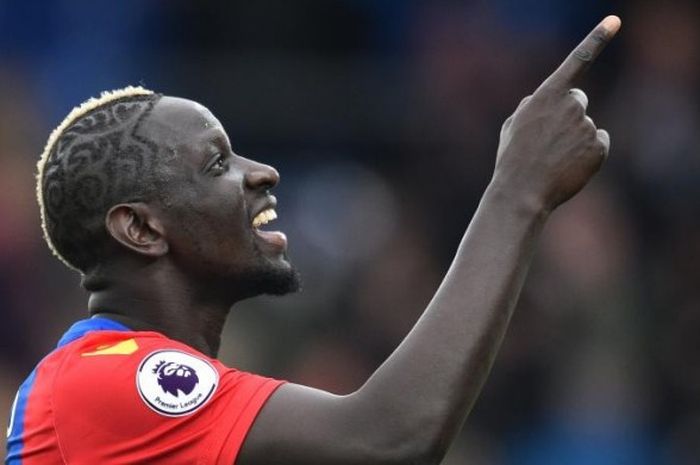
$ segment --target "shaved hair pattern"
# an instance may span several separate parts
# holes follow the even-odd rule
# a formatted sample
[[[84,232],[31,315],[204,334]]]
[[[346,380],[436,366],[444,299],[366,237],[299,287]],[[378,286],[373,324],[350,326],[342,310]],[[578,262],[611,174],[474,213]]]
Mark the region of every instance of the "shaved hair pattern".
[[[69,267],[85,273],[98,263],[107,241],[105,215],[112,206],[122,202],[145,201],[151,198],[155,189],[153,185],[158,145],[138,132],[140,124],[148,115],[161,96],[141,87],[129,87],[104,93],[98,98],[93,98],[76,107],[51,134],[38,164],[37,191],[45,240],[54,254]]]

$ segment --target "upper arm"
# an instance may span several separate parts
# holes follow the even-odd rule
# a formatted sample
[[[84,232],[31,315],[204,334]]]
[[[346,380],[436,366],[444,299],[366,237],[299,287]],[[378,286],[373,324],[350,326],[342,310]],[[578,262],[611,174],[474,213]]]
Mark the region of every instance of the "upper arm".
[[[280,387],[269,399],[260,412],[246,438],[237,460],[236,465],[251,465],[281,463],[288,465],[316,463],[345,465],[377,463],[394,463],[398,457],[403,457],[406,441],[399,440],[402,424],[392,430],[392,422],[400,421],[383,414],[380,408],[368,408],[368,402],[358,393],[342,396],[295,384],[289,383]]]

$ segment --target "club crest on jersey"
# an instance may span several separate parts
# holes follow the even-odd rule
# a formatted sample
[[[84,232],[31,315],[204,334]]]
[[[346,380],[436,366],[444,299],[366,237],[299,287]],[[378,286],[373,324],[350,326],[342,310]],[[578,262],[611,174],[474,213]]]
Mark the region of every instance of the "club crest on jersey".
[[[162,415],[175,417],[191,414],[205,404],[212,396],[218,385],[218,374],[214,367],[206,360],[178,350],[160,350],[147,355],[138,368],[136,379],[137,389],[142,399],[148,407]]]

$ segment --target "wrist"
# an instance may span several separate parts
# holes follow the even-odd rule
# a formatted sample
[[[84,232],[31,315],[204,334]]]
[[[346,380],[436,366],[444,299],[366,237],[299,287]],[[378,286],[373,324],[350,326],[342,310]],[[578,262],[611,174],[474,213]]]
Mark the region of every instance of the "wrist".
[[[494,177],[487,187],[483,197],[484,201],[494,203],[513,212],[515,215],[529,217],[544,222],[549,216],[552,210],[544,201],[541,196],[515,188],[509,183],[505,183]]]

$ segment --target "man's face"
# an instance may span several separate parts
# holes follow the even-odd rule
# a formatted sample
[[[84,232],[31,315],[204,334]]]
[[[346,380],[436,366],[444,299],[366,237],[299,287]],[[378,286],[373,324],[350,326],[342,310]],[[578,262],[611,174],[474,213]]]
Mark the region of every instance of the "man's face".
[[[274,219],[276,200],[268,191],[279,182],[279,175],[272,167],[243,158],[233,152],[227,135],[219,121],[204,107],[192,101],[171,97],[162,97],[142,124],[138,132],[151,139],[161,147],[159,159],[163,162],[157,181],[158,187],[162,194],[156,208],[163,221],[171,259],[185,272],[203,281],[212,292],[238,299],[265,293],[282,294],[297,290],[299,286],[297,275],[287,258],[287,240],[283,233],[269,230],[265,223]]]

